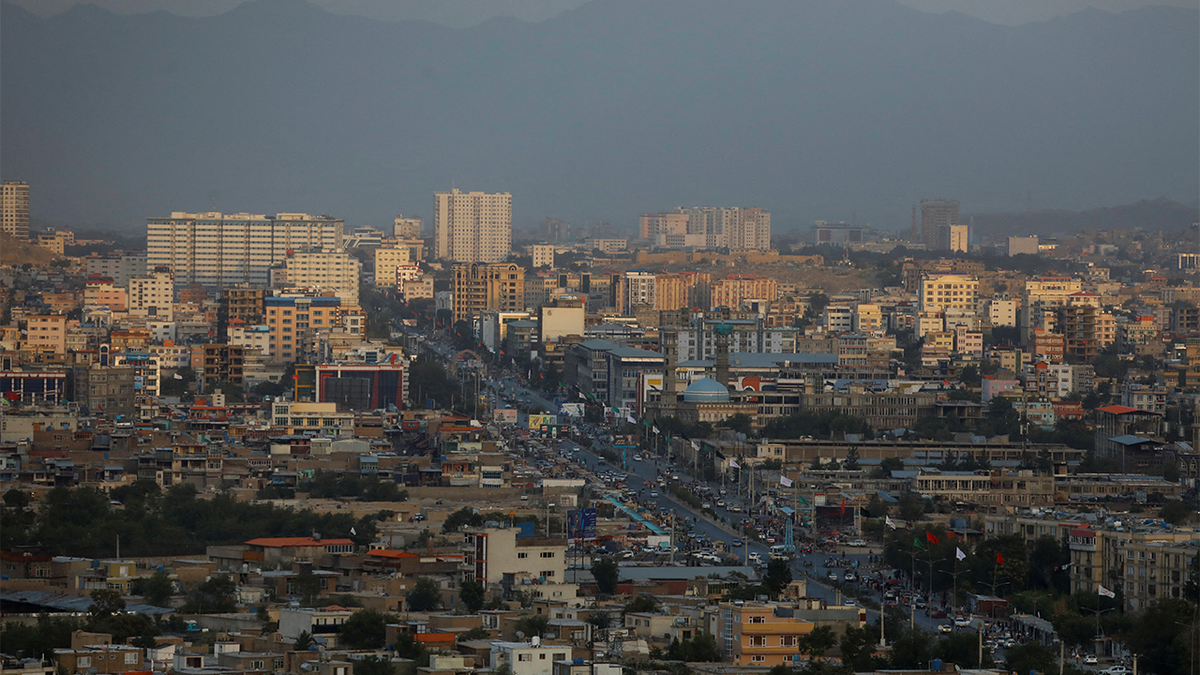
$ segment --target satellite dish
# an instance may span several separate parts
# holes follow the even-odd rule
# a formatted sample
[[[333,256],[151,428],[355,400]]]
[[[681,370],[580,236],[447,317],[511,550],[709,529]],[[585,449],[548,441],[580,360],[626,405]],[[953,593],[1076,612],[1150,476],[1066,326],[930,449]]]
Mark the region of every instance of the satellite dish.
[[[515,634],[519,641],[525,637],[523,631],[517,631]]]

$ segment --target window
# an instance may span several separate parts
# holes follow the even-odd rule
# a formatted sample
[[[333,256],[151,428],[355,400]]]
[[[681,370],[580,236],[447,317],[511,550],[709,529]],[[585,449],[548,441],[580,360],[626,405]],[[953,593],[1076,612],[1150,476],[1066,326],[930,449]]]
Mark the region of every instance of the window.
[[[259,660],[255,660],[250,662],[250,668],[253,670],[262,670],[265,664],[264,661]]]
[[[518,657],[518,661],[525,662],[532,661],[532,654],[519,654]]]
[[[135,651],[125,652],[124,659],[124,663],[128,665],[133,665],[137,664],[139,660],[138,658],[139,654]]]
[[[541,552],[540,557],[543,558],[554,558],[556,554],[552,551],[543,551],[545,552]]]
[[[85,657],[79,657],[77,660],[77,668],[87,668],[91,667],[91,657]]]
[[[529,556],[527,552],[518,552],[517,556],[519,560],[520,559],[525,559]]]

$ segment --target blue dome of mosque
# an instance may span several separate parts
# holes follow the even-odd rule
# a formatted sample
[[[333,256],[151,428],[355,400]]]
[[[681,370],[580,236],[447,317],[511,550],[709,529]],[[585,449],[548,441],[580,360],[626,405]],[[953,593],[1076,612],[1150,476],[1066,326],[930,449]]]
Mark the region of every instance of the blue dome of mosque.
[[[688,402],[725,402],[731,400],[727,387],[710,378],[702,378],[688,386],[683,393],[683,401]]]

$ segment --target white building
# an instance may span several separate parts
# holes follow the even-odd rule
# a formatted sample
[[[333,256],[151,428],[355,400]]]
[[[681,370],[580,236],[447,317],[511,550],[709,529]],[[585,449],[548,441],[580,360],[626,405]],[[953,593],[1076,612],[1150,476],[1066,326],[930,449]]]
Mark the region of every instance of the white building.
[[[518,537],[520,530],[505,527],[481,529],[464,534],[464,579],[477,580],[489,583],[498,583],[503,580],[506,574],[514,576],[517,583],[533,580],[547,584],[560,584],[564,581],[566,568],[566,539],[549,539],[541,536]]]
[[[573,335],[578,336],[584,336],[585,316],[584,302],[582,297],[559,296],[554,302],[545,304],[540,309],[540,336],[542,343]]]
[[[924,276],[920,281],[919,288],[920,310],[933,311],[953,308],[973,313],[978,310],[978,280],[965,275],[949,274]]]
[[[171,272],[158,269],[147,276],[135,277],[129,280],[128,311],[131,316],[145,317],[168,322],[173,320],[174,280]]]
[[[572,651],[570,645],[558,645],[548,646],[541,643],[540,638],[535,636],[528,642],[515,642],[495,641],[491,643],[490,663],[493,671],[507,665],[512,675],[552,675],[554,661],[571,661]]]
[[[374,275],[376,286],[381,287],[396,287],[400,281],[396,274],[397,268],[410,266],[412,262],[410,255],[410,249],[406,246],[395,246],[386,248],[379,248],[374,251],[375,261],[375,270]]]
[[[621,296],[622,305],[620,309],[626,313],[631,313],[637,306],[653,308],[656,304],[656,276],[653,272],[642,270],[630,270],[625,273],[622,279],[623,285]]]
[[[341,300],[343,307],[357,307],[359,303],[359,284],[362,272],[361,262],[355,257],[343,251],[324,250],[319,252],[293,252],[285,257],[284,264],[286,271],[286,286],[294,288],[333,290]]]
[[[510,193],[461,192],[455,189],[450,192],[435,193],[434,206],[434,240],[435,258],[460,262],[503,262],[511,252],[512,200]]]
[[[97,275],[112,279],[115,286],[127,289],[130,278],[144,276],[147,272],[147,253],[141,252],[116,255],[92,257],[86,259],[86,269],[88,275]]]
[[[535,269],[543,267],[553,269],[554,265],[555,247],[552,245],[531,245],[532,265]]]
[[[988,317],[993,327],[999,326],[1010,327],[1017,327],[1018,315],[1017,311],[1018,305],[1017,301],[1013,300],[1003,300],[993,299],[988,302]]]
[[[335,218],[297,213],[282,213],[271,216],[241,213],[237,214],[173,212],[169,217],[152,217],[147,219],[147,266],[167,266],[173,271],[178,282],[187,286],[198,284],[210,287],[220,287],[237,284],[268,285],[270,266],[283,262],[289,251],[332,249],[342,246],[343,221]]]
[[[422,232],[422,219],[413,217],[406,217],[402,215],[397,215],[394,220],[393,236],[402,239],[416,239],[421,238]]]
[[[21,181],[4,181],[0,186],[0,231],[21,240],[27,240],[29,236],[29,185]]]
[[[831,304],[826,307],[823,314],[823,323],[829,333],[847,333],[853,330],[854,311],[849,305]]]
[[[237,345],[252,349],[261,349],[261,354],[270,354],[270,327],[262,323],[262,325],[231,325],[228,330],[228,344]]]

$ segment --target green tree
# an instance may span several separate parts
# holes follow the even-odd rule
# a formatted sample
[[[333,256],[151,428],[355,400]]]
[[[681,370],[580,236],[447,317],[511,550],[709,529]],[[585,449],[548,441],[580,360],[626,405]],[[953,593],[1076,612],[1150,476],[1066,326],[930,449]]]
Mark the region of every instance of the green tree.
[[[305,570],[295,577],[293,585],[293,589],[296,594],[300,596],[300,602],[303,607],[315,607],[322,588],[322,584],[320,579],[310,571]]]
[[[470,507],[465,507],[450,514],[443,523],[442,532],[447,533],[458,532],[463,526],[478,527],[483,525],[483,518]]]
[[[425,612],[439,608],[442,604],[442,599],[440,589],[436,581],[428,577],[420,577],[412,588],[406,595],[406,606],[409,611]]]
[[[667,653],[667,657],[672,660],[687,662],[715,662],[721,660],[721,652],[716,642],[715,636],[710,633],[702,633],[693,638],[680,642],[674,639]]]
[[[6,507],[19,509],[23,509],[29,506],[31,500],[28,493],[17,488],[12,488],[4,494],[3,500]]]
[[[221,575],[213,577],[195,586],[186,596],[182,611],[189,614],[218,613],[231,613],[236,611],[235,597],[237,588],[235,583],[230,577]]]
[[[904,470],[903,461],[895,457],[889,457],[882,460],[876,470],[872,472],[873,476],[877,478],[889,477],[893,471]]]
[[[1044,645],[1037,642],[1029,642],[1006,650],[1004,657],[1006,670],[1021,673],[1027,673],[1034,671],[1045,673],[1057,670],[1057,654]]]
[[[766,574],[764,575],[763,584],[767,589],[772,599],[777,599],[779,596],[792,580],[792,573],[790,565],[788,561],[783,559],[773,558],[768,562]]]
[[[354,661],[354,672],[358,675],[396,675],[396,670],[389,657],[383,656],[370,655]]]
[[[924,503],[918,494],[911,492],[905,492],[900,496],[898,507],[898,512],[901,518],[910,523],[917,523],[924,519]]]
[[[621,614],[638,613],[653,613],[659,610],[658,602],[652,595],[646,594],[642,594],[626,603]]]
[[[753,433],[752,420],[749,415],[742,413],[738,413],[725,420],[721,425],[735,432],[746,434],[748,436]]]
[[[144,601],[148,604],[160,607],[170,607],[172,598],[176,590],[174,582],[165,570],[160,569],[146,579],[142,585],[141,594]]]
[[[460,584],[459,591],[460,598],[466,607],[469,613],[474,614],[479,612],[485,604],[486,598],[486,590],[483,584],[475,579],[471,581],[465,581]]]
[[[1185,524],[1194,517],[1196,512],[1195,507],[1181,500],[1169,500],[1159,510],[1159,517],[1167,522],[1177,526]]]
[[[591,567],[591,571],[596,581],[598,589],[601,594],[610,595],[616,593],[619,582],[620,574],[620,570],[618,564],[610,557],[600,557],[595,559]]]
[[[103,620],[125,611],[126,605],[119,591],[112,589],[98,589],[92,591],[90,595],[92,602],[89,606],[88,611],[89,617],[93,620]]]
[[[386,633],[386,625],[397,620],[393,615],[385,614],[373,609],[363,609],[354,613],[338,628],[338,643],[354,649],[379,649],[385,645]]]
[[[803,636],[800,640],[799,651],[806,654],[811,658],[823,655],[830,649],[838,644],[838,638],[831,626],[828,625],[816,626],[808,635]]]
[[[978,637],[974,634],[968,633],[954,633],[938,640],[933,649],[933,657],[941,659],[945,662],[954,664],[963,668],[973,669],[991,667],[990,655],[985,651],[983,664],[979,663]]]
[[[910,630],[903,633],[892,641],[892,650],[890,656],[890,664],[893,669],[918,669],[927,667],[931,656],[929,634],[919,630]]]
[[[535,614],[522,616],[515,624],[515,630],[524,634],[525,638],[529,638],[534,636],[541,637],[546,633],[549,623],[549,617],[545,614]]]
[[[489,631],[481,626],[476,626],[458,636],[456,642],[461,643],[466,641],[481,640],[487,639],[489,636]]]
[[[294,643],[294,650],[299,652],[308,651],[310,647],[313,643],[311,634],[307,631],[301,631],[298,635]]]
[[[850,471],[856,471],[860,469],[859,460],[859,452],[857,446],[852,446],[848,452],[847,458],[843,464],[843,469]]]

